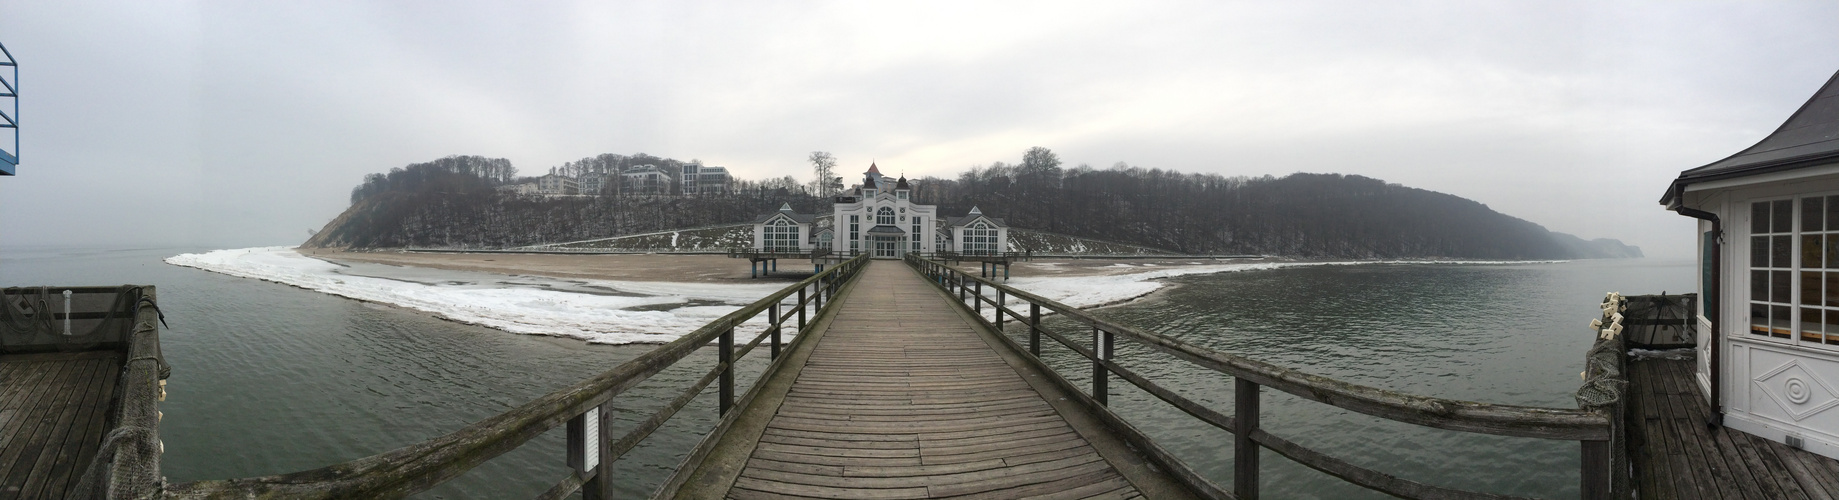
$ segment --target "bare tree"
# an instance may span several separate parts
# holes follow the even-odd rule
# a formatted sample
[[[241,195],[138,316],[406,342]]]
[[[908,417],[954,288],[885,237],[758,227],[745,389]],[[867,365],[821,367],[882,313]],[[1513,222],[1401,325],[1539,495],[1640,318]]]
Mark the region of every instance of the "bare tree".
[[[832,154],[822,151],[813,151],[808,159],[813,165],[814,172],[813,191],[820,197],[827,197],[835,194],[832,181],[835,175],[836,160]]]

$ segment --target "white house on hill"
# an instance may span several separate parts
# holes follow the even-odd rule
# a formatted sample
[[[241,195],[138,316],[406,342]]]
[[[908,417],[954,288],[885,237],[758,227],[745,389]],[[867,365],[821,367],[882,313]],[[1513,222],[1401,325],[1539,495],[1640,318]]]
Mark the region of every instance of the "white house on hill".
[[[1835,75],[1778,129],[1755,145],[1725,159],[1682,172],[1660,201],[1667,209],[1699,220],[1696,237],[1700,260],[1701,308],[1697,320],[1697,374],[1699,386],[1726,427],[1839,459],[1839,73]]]

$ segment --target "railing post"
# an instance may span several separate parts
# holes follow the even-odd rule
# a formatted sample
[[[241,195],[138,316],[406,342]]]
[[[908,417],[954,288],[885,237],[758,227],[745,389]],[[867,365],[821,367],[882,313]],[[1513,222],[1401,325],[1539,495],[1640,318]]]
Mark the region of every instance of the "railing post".
[[[781,341],[781,332],[779,308],[781,304],[776,300],[768,309],[771,344],[769,359],[776,360],[780,353]]]
[[[719,413],[725,416],[731,409],[733,402],[733,378],[734,370],[733,361],[734,327],[731,322],[719,337],[719,363],[724,365],[719,378]]]
[[[1040,342],[1041,338],[1040,331],[1040,305],[1036,303],[1031,302],[1030,321],[1030,339],[1029,348],[1032,355],[1038,358],[1040,355]]]
[[[982,320],[981,312],[981,308],[983,301],[981,281],[974,281],[975,289],[975,300],[973,301],[975,313],[976,313],[980,320]]]
[[[1251,439],[1251,433],[1259,427],[1260,402],[1259,398],[1260,386],[1254,382],[1241,378],[1235,379],[1234,451],[1235,455],[1234,487],[1235,495],[1239,500],[1257,500],[1259,491],[1258,479],[1259,473],[1259,445]]]
[[[822,285],[822,280],[816,281],[812,285],[815,289],[814,303],[815,311],[820,311],[823,309],[824,295]]]
[[[798,312],[798,331],[802,334],[806,327],[806,308],[810,305],[806,302],[807,298],[805,287],[800,287],[798,295],[798,301],[799,305]]]
[[[1006,292],[998,287],[996,305],[994,312],[996,317],[996,328],[998,332],[1003,332],[1006,320],[1006,314],[1004,307],[1006,304]]]
[[[1611,456],[1608,441],[1596,440],[1581,441],[1582,447],[1581,498],[1585,500],[1606,500],[1611,498]]]
[[[1092,363],[1093,370],[1092,377],[1092,396],[1100,405],[1108,406],[1108,371],[1102,361],[1110,359],[1112,336],[1110,332],[1104,331],[1094,325],[1093,330],[1094,343],[1093,348],[1094,359]]]
[[[593,470],[593,476],[581,486],[584,500],[601,500],[602,486],[607,483],[603,476],[605,459],[603,419],[600,417],[605,414],[599,406],[573,417],[566,424],[567,465],[581,475],[586,476]]]
[[[597,443],[598,462],[594,479],[590,482],[583,485],[583,500],[609,500],[615,498],[612,477],[613,466],[611,457],[612,449],[612,441],[606,438],[611,434],[612,410],[612,402],[608,401],[599,405],[596,425],[599,429]]]

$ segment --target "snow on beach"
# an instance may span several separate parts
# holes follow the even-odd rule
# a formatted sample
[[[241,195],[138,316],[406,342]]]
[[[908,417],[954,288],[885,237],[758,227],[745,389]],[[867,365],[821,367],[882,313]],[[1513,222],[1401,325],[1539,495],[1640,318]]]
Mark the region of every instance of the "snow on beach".
[[[613,293],[592,293],[554,290],[540,283],[526,287],[524,276],[503,276],[506,281],[495,283],[429,283],[349,274],[344,266],[302,255],[288,247],[262,247],[179,255],[165,259],[167,263],[241,277],[269,281],[359,300],[381,303],[427,312],[451,320],[490,327],[514,333],[571,337],[595,343],[615,344],[668,342],[782,288],[784,284],[733,284],[571,280],[576,284]],[[741,329],[759,332],[758,327]]]

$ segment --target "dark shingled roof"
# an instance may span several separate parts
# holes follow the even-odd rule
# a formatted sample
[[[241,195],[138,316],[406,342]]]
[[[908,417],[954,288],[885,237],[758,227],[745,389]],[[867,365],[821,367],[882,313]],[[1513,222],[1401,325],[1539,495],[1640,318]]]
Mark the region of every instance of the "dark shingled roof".
[[[1839,161],[1839,72],[1836,72],[1809,100],[1775,131],[1756,144],[1725,159],[1685,171],[1671,184],[1660,202],[1670,208],[1676,206],[1687,184],[1809,167]]]
[[[969,215],[960,217],[947,217],[947,225],[952,227],[959,226],[964,226],[969,224],[976,219],[981,217],[989,221],[998,227],[1008,227],[1004,220],[1000,218],[984,216],[985,215]]]
[[[866,232],[869,234],[899,234],[903,235],[907,232],[895,226],[885,225],[878,225],[871,228]]]
[[[789,203],[783,205],[780,210],[762,215],[754,219],[753,223],[757,224],[765,222],[778,215],[784,214],[791,218],[794,222],[802,224],[812,224],[815,220],[816,214],[801,214],[797,213],[790,208]]]
[[[896,189],[911,189],[907,179],[902,175],[897,182]]]

